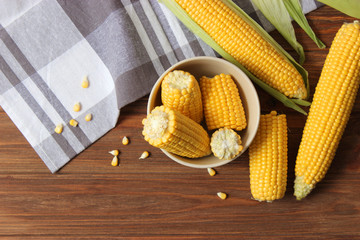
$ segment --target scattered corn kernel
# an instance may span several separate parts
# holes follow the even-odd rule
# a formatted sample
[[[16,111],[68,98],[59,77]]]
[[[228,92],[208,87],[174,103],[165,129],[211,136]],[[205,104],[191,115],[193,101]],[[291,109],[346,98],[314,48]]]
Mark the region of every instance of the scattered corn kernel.
[[[90,113],[85,116],[85,121],[91,121],[92,119],[92,114]]]
[[[61,134],[63,130],[63,126],[60,122],[60,124],[58,124],[54,130],[56,133]]]
[[[210,176],[212,176],[216,175],[216,171],[212,168],[207,168],[207,170]]]
[[[144,159],[148,157],[149,156],[149,152],[145,151],[144,151],[140,157],[139,159]]]
[[[119,164],[118,157],[116,156],[114,156],[111,162],[112,167],[113,166],[117,166]]]
[[[129,144],[129,140],[125,135],[122,140],[122,144],[124,145],[128,145]]]
[[[83,79],[83,80],[81,84],[82,88],[88,88],[89,84],[88,78],[86,75]]]
[[[74,127],[75,127],[79,124],[78,123],[75,119],[71,119],[69,122],[70,125]]]
[[[78,112],[81,110],[81,106],[79,102],[75,103],[75,105],[73,107],[73,111]]]
[[[118,156],[119,154],[119,150],[113,150],[108,153],[112,154],[114,156]]]
[[[219,198],[222,198],[220,199],[225,200],[227,198],[227,194],[222,192],[218,192],[217,194]]]

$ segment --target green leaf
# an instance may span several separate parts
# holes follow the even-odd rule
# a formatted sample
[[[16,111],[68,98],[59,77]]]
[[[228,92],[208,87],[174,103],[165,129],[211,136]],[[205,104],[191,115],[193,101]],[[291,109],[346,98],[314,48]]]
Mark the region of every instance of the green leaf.
[[[297,42],[296,38],[295,31],[292,24],[292,20],[282,0],[251,0],[255,5],[280,33],[295,50],[300,56],[299,61],[302,65],[305,59],[305,56],[303,48],[299,42]]]
[[[209,36],[187,13],[184,9],[183,9],[173,0],[157,0],[166,6],[169,10],[173,12],[176,17],[188,28],[195,34],[200,37],[203,41],[211,47],[217,52],[225,59],[237,66],[246,74],[247,74],[252,81],[286,106],[291,108],[303,114],[307,115],[307,113],[301,108],[291,99],[288,98],[283,94],[268,85],[250,72],[234,58],[228,53]],[[231,1],[227,0],[223,0],[230,8],[238,14],[249,24],[265,39],[282,55],[297,68],[303,79],[309,95],[309,87],[308,80],[307,71],[292,58],[281,46],[277,44],[275,40],[263,29],[252,19],[235,4]]]
[[[307,34],[317,45],[320,48],[324,48],[326,47],[324,43],[319,39],[313,31],[308,22],[302,10],[299,0],[283,0],[283,2],[287,10],[290,15],[299,25]]]
[[[321,2],[344,13],[352,17],[360,19],[360,4],[359,0],[318,0]]]

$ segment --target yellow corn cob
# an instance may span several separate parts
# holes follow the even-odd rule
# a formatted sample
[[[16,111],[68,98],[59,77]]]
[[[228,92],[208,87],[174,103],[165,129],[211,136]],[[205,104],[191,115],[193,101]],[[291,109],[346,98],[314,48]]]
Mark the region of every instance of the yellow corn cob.
[[[171,108],[180,112],[186,116],[194,120],[195,122],[200,123],[203,118],[203,109],[200,90],[199,85],[197,81],[194,76],[187,72],[179,70],[175,70],[168,73],[164,78],[162,82],[162,86],[161,96],[163,105]]]
[[[215,131],[212,135],[210,144],[213,155],[220,159],[229,160],[233,158],[237,155],[243,150],[243,146],[241,144],[241,138],[236,132],[231,129],[226,128],[222,128]]]
[[[208,128],[210,130],[216,129],[224,127],[230,128],[239,131],[245,128],[247,124],[244,110],[239,94],[237,87],[230,75],[221,74],[216,76],[213,78],[201,77],[200,82],[200,86],[202,98],[204,109],[205,120]]]
[[[259,34],[246,22],[220,0],[175,0],[203,30],[212,37],[213,40],[247,69],[264,82],[291,98],[298,98],[303,99],[307,98],[307,91],[303,80],[301,76],[294,66],[290,63],[281,55]]]
[[[249,151],[250,181],[251,191],[253,198],[259,201],[271,201],[282,198],[285,194],[287,182],[287,127],[286,116],[283,114],[277,116],[275,111],[273,111],[269,114],[265,115],[261,115],[259,128],[256,136],[253,142],[250,146]]]
[[[344,24],[339,30],[334,39],[328,54],[319,80],[315,91],[313,100],[305,126],[295,165],[295,176],[294,194],[298,200],[307,196],[319,181],[323,179],[333,159],[340,140],[350,115],[359,85],[360,79],[360,25],[358,21],[353,22],[355,23]]]
[[[143,122],[144,128],[142,132],[145,138],[151,145],[181,156],[192,158],[196,158],[205,156],[211,154],[210,145],[210,140],[208,134],[201,125],[177,111],[164,106],[159,106],[154,109],[151,112]]]

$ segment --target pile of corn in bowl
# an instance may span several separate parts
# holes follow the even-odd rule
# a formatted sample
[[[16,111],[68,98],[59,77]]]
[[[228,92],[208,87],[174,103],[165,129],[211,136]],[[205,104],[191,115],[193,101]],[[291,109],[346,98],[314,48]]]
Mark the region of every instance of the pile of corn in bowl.
[[[256,134],[259,125],[260,115],[260,105],[256,90],[247,76],[236,66],[225,60],[213,57],[194,57],[177,63],[164,72],[156,82],[150,94],[147,109],[147,116],[143,121],[143,134],[146,141],[151,145],[159,148],[171,159],[183,165],[196,168],[205,168],[221,166],[232,161],[241,155],[250,145]]]

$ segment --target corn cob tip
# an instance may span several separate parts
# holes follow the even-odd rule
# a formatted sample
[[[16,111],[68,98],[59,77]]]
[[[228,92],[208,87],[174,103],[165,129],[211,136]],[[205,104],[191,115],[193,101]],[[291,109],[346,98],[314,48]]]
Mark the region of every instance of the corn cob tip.
[[[301,200],[307,196],[314,188],[315,186],[312,184],[308,184],[304,181],[304,177],[302,176],[296,176],[296,178],[294,182],[294,196],[295,196],[297,200]]]

